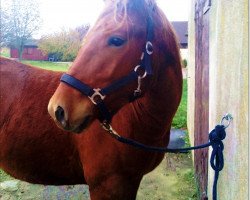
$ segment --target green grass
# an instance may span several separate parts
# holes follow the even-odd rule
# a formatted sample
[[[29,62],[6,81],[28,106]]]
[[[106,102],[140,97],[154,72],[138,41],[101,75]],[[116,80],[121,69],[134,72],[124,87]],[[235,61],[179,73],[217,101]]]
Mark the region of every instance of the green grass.
[[[183,90],[181,102],[179,106],[176,114],[173,120],[172,124],[172,128],[179,129],[186,129],[187,127],[187,79],[184,79],[183,82]]]
[[[57,62],[41,61],[24,60],[22,60],[22,63],[34,66],[45,69],[49,70],[58,71],[67,71],[71,63],[67,62]],[[10,50],[7,48],[2,48],[0,52],[0,56],[1,56],[5,57],[10,58]]]
[[[37,61],[23,60],[22,63],[27,64],[41,68],[49,70],[58,71],[67,71],[67,70],[69,67],[71,63],[65,62],[57,62],[41,61]]]
[[[198,200],[198,192],[197,187],[195,183],[195,179],[192,161],[191,154],[175,154],[167,153],[163,161],[155,170],[144,176],[139,189],[137,197],[137,200],[194,200]]]
[[[3,171],[1,170],[0,170],[0,182],[4,182],[3,181],[14,179]]]
[[[3,47],[5,48],[1,48],[0,55],[1,56],[5,57],[10,58],[10,49],[8,48]]]
[[[178,190],[177,194],[175,195],[179,196],[179,199],[182,200],[187,200],[185,199],[192,200],[197,200],[198,198],[198,189],[196,183],[195,185],[196,181],[195,179],[194,170],[191,168],[184,170],[180,170],[180,174],[179,172],[177,175],[179,178],[180,179],[177,184]]]

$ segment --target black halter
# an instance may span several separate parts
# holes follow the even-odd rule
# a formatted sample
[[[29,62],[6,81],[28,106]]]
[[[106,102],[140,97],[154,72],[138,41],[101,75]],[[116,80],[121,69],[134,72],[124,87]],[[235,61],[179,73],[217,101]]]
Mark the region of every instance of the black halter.
[[[147,23],[147,36],[146,41],[145,48],[142,54],[140,64],[135,67],[134,70],[127,75],[116,81],[115,81],[106,87],[102,88],[92,88],[86,84],[72,76],[68,74],[63,74],[60,81],[65,83],[81,92],[83,94],[89,97],[93,104],[97,106],[100,113],[99,120],[103,122],[109,123],[112,118],[112,114],[108,109],[104,102],[105,97],[109,94],[137,79],[138,81],[138,86],[133,95],[133,100],[137,98],[141,95],[141,80],[148,75],[152,75],[153,73],[152,69],[150,56],[153,52],[153,46],[151,42],[154,36],[153,31],[153,25],[152,18],[148,16]],[[139,69],[144,71],[143,75],[139,74]]]

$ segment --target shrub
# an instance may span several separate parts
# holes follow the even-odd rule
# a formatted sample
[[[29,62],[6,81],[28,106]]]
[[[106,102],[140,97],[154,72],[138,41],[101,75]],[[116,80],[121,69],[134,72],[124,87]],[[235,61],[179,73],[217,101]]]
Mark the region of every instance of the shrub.
[[[64,30],[60,32],[48,35],[43,36],[40,40],[38,45],[39,49],[41,49],[43,53],[45,53],[49,55],[49,60],[51,57],[53,61],[73,61],[75,58],[80,48],[82,41],[83,38],[87,31],[89,27],[88,25],[84,25],[86,26],[77,27],[76,29]]]

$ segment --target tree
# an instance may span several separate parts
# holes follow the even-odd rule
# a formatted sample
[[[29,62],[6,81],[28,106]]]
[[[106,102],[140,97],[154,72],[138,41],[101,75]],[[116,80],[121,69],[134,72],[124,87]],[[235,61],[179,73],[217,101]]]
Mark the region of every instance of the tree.
[[[17,48],[19,53],[19,58],[21,61],[25,42],[32,38],[32,35],[39,29],[41,20],[40,19],[38,2],[35,0],[11,0],[6,3],[5,7],[1,7],[1,45],[9,46]]]
[[[0,18],[1,16],[0,25],[0,47],[5,47],[8,42],[7,31],[8,33],[7,19],[8,17],[6,12],[2,9],[1,8],[1,13]]]
[[[38,46],[38,48],[42,50],[42,52],[43,52],[54,58],[54,60],[69,61],[73,61],[75,58],[80,48],[82,41],[83,38],[87,32],[89,28],[89,25],[85,25],[72,29],[66,30],[64,29],[60,32],[48,35],[43,36],[40,40]]]

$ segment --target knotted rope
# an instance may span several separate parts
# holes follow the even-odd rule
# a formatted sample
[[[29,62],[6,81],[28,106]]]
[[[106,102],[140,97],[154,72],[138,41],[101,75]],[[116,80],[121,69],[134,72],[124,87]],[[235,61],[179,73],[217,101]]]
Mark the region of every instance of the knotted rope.
[[[232,119],[233,119],[231,115],[227,114],[222,118],[221,123],[220,125],[216,125],[214,129],[209,133],[209,142],[202,145],[195,146],[193,147],[183,148],[171,149],[167,147],[161,147],[149,146],[125,137],[119,135],[112,127],[109,123],[102,123],[102,127],[114,138],[120,142],[126,144],[130,145],[137,148],[149,151],[164,153],[188,153],[188,151],[193,150],[205,148],[210,146],[212,147],[212,151],[210,159],[210,164],[212,168],[215,172],[214,176],[213,191],[213,200],[217,200],[217,184],[219,176],[219,172],[223,169],[224,165],[224,159],[223,154],[224,146],[222,140],[224,140],[226,136],[226,132],[225,129],[229,126]],[[224,120],[226,119],[227,123],[226,125],[223,124]]]

